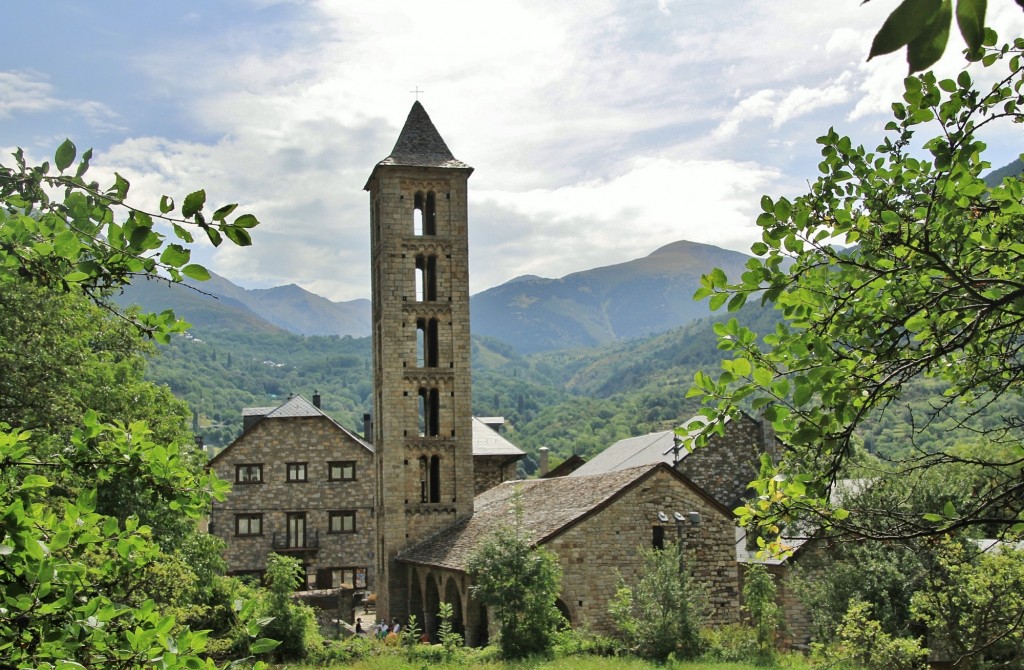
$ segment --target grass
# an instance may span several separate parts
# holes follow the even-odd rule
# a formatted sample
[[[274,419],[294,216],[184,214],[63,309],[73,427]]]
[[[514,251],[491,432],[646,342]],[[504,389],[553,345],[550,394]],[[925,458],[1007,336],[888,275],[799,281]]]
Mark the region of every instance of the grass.
[[[489,670],[805,670],[809,667],[800,655],[782,656],[776,665],[757,665],[749,663],[695,661],[661,665],[630,657],[573,656],[550,659],[540,658],[509,662],[487,659],[474,660],[468,659],[447,663],[429,663],[421,659],[410,659],[401,655],[374,656],[360,661],[322,665],[298,665],[290,664],[279,666],[280,670],[379,670],[465,670],[469,668],[485,668]]]

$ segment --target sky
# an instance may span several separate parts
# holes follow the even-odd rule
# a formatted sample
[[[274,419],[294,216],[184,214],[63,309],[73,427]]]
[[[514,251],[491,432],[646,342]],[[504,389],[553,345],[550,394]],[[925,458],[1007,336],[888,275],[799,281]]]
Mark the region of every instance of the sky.
[[[363,187],[375,163],[388,156],[414,100],[419,99],[456,158],[476,168],[469,182],[471,291],[476,293],[522,275],[557,276],[643,257],[672,241],[687,240],[744,252],[760,237],[755,223],[761,195],[796,197],[815,180],[820,153],[814,140],[832,127],[873,149],[881,138],[891,102],[900,98],[906,66],[902,53],[866,61],[871,40],[896,0],[618,0],[366,1],[337,0],[38,0],[5,6],[5,51],[0,61],[0,164],[10,165],[15,146],[36,162],[49,159],[65,137],[94,152],[91,174],[103,184],[117,171],[132,183],[130,203],[154,211],[163,193],[176,198],[203,187],[212,206],[234,202],[261,219],[250,247],[197,248],[192,258],[247,289],[295,284],[336,301],[369,298],[369,198]],[[993,0],[988,21],[1004,35],[1024,33],[1024,15],[1011,0]],[[1024,150],[1017,130],[988,138],[987,159],[998,168]],[[938,72],[953,75],[962,63],[962,42],[955,31]]]

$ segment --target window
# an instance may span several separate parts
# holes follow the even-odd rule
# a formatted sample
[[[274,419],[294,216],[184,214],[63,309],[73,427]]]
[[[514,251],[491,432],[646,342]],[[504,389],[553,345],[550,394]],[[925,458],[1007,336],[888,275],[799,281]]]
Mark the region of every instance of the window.
[[[414,195],[413,226],[413,234],[417,236],[425,235],[436,236],[436,196],[433,191],[429,192],[425,195],[421,190]]]
[[[662,550],[665,546],[665,526],[652,526],[652,548],[656,550]]]
[[[352,510],[334,511],[329,512],[329,523],[328,532],[332,534],[356,533],[356,512]]]
[[[366,587],[366,567],[328,567],[317,570],[316,581],[317,588],[325,589],[330,588],[353,588],[360,589]]]
[[[287,482],[307,482],[307,463],[287,463]]]
[[[236,475],[235,482],[241,484],[258,483],[262,483],[262,464],[238,464],[236,467]]]
[[[244,513],[235,515],[235,531],[237,536],[257,536],[262,535],[262,513]]]
[[[421,255],[417,255],[415,259],[416,263],[415,285],[415,297],[417,301],[435,301],[437,298],[437,268],[436,257],[432,255],[428,256]]]
[[[435,437],[439,435],[439,420],[440,408],[439,393],[438,389],[434,389],[420,388],[418,392],[418,432],[421,437]]]
[[[417,367],[438,367],[438,320],[434,318],[429,319],[421,318],[417,320]]]
[[[306,521],[306,514],[303,512],[287,513],[287,536],[286,540],[288,548],[303,548],[307,546]]]
[[[337,461],[328,463],[328,477],[329,481],[347,481],[356,479],[355,470],[355,461]]]

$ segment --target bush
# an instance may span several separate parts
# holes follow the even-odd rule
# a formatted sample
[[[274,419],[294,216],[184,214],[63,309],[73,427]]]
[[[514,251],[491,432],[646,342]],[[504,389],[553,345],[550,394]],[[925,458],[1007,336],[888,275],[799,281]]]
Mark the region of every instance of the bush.
[[[294,590],[302,581],[303,571],[298,561],[292,558],[270,553],[267,562],[266,578],[269,589],[260,599],[260,616],[273,618],[263,629],[263,636],[279,641],[280,645],[273,651],[277,660],[301,660],[317,652],[322,642],[314,610],[305,604],[294,602],[292,598]]]
[[[641,549],[640,553],[644,564],[636,584],[631,586],[622,581],[609,607],[609,611],[626,644],[642,657],[662,661],[673,655],[678,658],[693,658],[701,652],[700,630],[703,617],[704,603],[704,591],[695,585],[686,571],[681,569],[680,544],[672,543],[665,550]]]
[[[584,629],[580,630],[566,627],[557,632],[554,637],[553,651],[557,657],[590,656],[616,656],[624,651],[622,644],[616,639],[596,634]]]
[[[781,609],[776,602],[777,589],[773,577],[764,566],[755,564],[750,566],[746,571],[743,592],[744,608],[752,622],[756,640],[756,654],[749,660],[756,660],[769,663],[776,653],[777,636],[783,622]]]
[[[927,658],[929,650],[922,647],[919,639],[895,637],[883,631],[880,622],[871,618],[871,606],[863,602],[856,602],[851,606],[838,629],[838,641],[829,645],[812,645],[814,660],[822,666],[844,668],[864,668],[868,670],[923,670],[928,667]]]
[[[750,626],[743,624],[731,624],[712,629],[706,629],[701,632],[702,644],[704,651],[703,657],[711,661],[734,662],[752,661],[759,656],[757,632]]]

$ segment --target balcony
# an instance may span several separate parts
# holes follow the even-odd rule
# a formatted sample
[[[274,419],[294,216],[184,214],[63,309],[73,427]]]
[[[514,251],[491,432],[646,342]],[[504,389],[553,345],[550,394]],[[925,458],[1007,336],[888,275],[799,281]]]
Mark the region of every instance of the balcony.
[[[296,535],[290,535],[284,532],[278,533],[274,533],[272,540],[272,547],[275,552],[284,553],[292,553],[315,552],[319,549],[319,531],[315,530]]]

